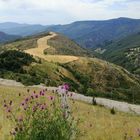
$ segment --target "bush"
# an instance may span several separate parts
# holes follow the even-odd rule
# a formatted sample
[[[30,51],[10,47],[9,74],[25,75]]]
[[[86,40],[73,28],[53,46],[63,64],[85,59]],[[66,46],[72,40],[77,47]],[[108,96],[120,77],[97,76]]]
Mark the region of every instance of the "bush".
[[[59,98],[55,98],[54,96],[48,96],[45,93],[45,89],[38,94],[35,93],[35,92],[24,99],[19,108],[17,108],[18,112],[20,111],[17,116],[11,109],[12,104],[11,100],[9,105],[9,102],[7,105],[5,102],[4,107],[5,107],[7,112],[8,112],[8,118],[12,119],[14,122],[14,129],[10,132],[13,137],[13,139],[18,140],[68,140],[75,139],[77,135],[76,122],[73,118],[71,114],[69,113],[68,117],[65,117],[65,113],[64,109],[60,105],[60,103]],[[46,96],[48,99],[46,102]],[[18,117],[19,114],[23,114],[19,116]],[[23,112],[25,113],[21,113],[21,112]]]
[[[95,97],[93,95],[92,103],[93,105],[97,105],[97,103]]]
[[[22,70],[23,66],[27,66],[31,64],[31,63],[36,61],[35,60],[33,57],[26,53],[20,51],[12,50],[8,50],[10,51],[6,51],[0,54],[0,69],[3,70],[17,72],[21,72],[23,69]]]
[[[116,114],[116,112],[114,108],[114,106],[110,111],[111,114],[114,115]]]

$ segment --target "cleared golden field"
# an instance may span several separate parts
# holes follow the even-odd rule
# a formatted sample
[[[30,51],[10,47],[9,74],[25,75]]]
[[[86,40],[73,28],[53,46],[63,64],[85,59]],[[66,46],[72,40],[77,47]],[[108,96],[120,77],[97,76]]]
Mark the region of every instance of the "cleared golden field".
[[[66,63],[73,61],[78,59],[79,58],[75,56],[61,55],[46,55],[44,54],[44,50],[48,49],[46,48],[50,48],[50,47],[47,43],[48,40],[56,36],[57,36],[57,34],[52,32],[50,33],[51,35],[43,37],[43,38],[38,39],[37,43],[38,47],[26,50],[25,51],[25,52],[30,54],[31,55],[36,56],[45,60],[49,62],[53,62]]]
[[[125,135],[127,134],[127,140],[132,137],[133,139],[131,140],[139,140],[140,138],[138,135],[137,129],[140,128],[140,117],[138,116],[124,113],[116,112],[115,116],[110,113],[110,110],[106,109],[103,107],[90,105],[82,102],[76,101],[74,102],[70,100],[70,104],[73,112],[74,117],[79,119],[79,123],[78,127],[79,127],[81,133],[79,136],[78,140],[125,140]],[[37,93],[40,89],[36,88],[20,87],[12,87],[0,86],[0,106],[1,104],[0,111],[0,140],[11,140],[10,132],[11,126],[11,122],[5,117],[5,113],[3,110],[3,103],[4,99],[8,101],[13,100],[14,101],[13,108],[17,106],[22,100],[28,94],[27,89],[30,89],[30,93],[31,93],[35,90]],[[21,95],[19,98],[19,93],[21,93]],[[52,93],[46,93],[49,95]]]

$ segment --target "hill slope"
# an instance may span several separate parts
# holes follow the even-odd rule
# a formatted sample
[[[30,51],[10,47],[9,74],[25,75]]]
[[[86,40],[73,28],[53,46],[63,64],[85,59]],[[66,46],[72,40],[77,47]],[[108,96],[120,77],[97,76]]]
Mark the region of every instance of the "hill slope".
[[[43,49],[48,49],[52,47],[55,49],[60,51],[59,46],[55,48],[55,46],[50,46],[47,44],[49,39],[53,39],[53,37],[58,37],[53,34],[49,34],[47,35],[41,35],[39,36],[17,41],[7,45],[3,45],[5,51],[8,49],[20,49],[20,47],[28,53],[34,56],[36,61],[26,66],[23,65],[21,71],[13,71],[8,69],[1,71],[0,76],[4,78],[14,79],[28,85],[43,83],[53,86],[57,86],[65,82],[69,83],[71,85],[71,89],[78,91],[83,94],[92,96],[91,95],[110,98],[112,99],[133,102],[135,97],[135,103],[140,103],[140,93],[139,95],[140,87],[140,82],[135,76],[131,74],[121,67],[112,64],[105,61],[100,60],[100,59],[69,55],[62,55],[58,54],[54,55],[43,54]],[[77,52],[82,51],[81,48],[77,47]],[[3,63],[6,58],[1,57]],[[21,43],[21,45],[12,45],[15,44]],[[20,61],[23,60],[18,58],[20,65]],[[33,41],[33,45],[29,45]],[[62,46],[65,47],[65,42]],[[59,44],[63,43],[63,40],[61,43],[57,43]],[[75,47],[78,45],[76,43]],[[71,40],[70,43],[71,45]],[[4,56],[7,57],[9,56]]]
[[[59,25],[50,27],[49,26],[47,30],[49,31],[53,31],[57,32],[62,33],[67,36],[74,40],[81,45],[85,47],[92,48],[103,45],[110,42],[110,41],[118,39],[137,32],[140,31],[140,20],[135,19],[123,18],[117,18],[119,19],[114,19],[102,21],[81,21],[75,22],[71,24],[63,25]]]
[[[136,74],[140,75],[140,33],[136,33],[138,34],[134,34],[124,38],[118,41],[114,42],[109,45],[104,47],[104,49],[106,49],[107,50],[103,53],[103,57],[108,60],[112,62],[120,65],[132,72]]]
[[[87,56],[91,55],[88,51],[77,44],[73,41],[63,35],[59,34],[58,35],[54,37],[49,40],[48,41],[48,45],[52,47],[46,49],[45,52],[46,54],[50,54],[55,55],[55,54],[66,55],[83,56]]]

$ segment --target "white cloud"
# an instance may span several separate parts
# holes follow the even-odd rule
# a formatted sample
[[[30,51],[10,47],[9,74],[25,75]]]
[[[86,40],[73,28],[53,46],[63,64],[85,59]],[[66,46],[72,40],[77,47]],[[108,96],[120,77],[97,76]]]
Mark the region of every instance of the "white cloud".
[[[54,23],[52,24],[61,23],[66,23],[70,22],[74,20],[89,20],[94,19],[92,20],[101,19],[106,19],[120,17],[125,17],[140,18],[140,14],[137,12],[140,11],[140,1],[138,0],[0,0],[0,22],[3,21],[10,20],[18,22],[22,22],[39,23],[49,24]]]

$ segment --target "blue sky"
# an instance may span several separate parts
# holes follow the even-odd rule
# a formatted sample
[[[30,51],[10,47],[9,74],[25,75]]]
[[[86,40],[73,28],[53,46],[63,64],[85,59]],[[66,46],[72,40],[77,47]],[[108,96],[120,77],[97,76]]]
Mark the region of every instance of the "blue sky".
[[[22,23],[39,24],[64,24],[79,20],[101,20],[114,18],[121,17],[140,18],[140,12],[139,14],[140,8],[140,0],[0,0],[0,22],[4,22],[9,21]]]

